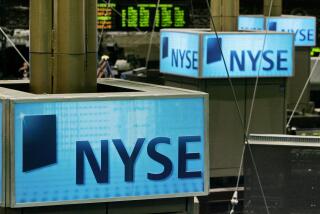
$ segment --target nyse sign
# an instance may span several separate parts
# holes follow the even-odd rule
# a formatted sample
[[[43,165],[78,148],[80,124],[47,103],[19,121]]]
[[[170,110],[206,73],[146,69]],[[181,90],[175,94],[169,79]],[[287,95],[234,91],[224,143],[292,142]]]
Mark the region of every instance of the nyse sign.
[[[227,77],[227,72],[225,66],[227,66],[230,77],[252,77],[256,76],[267,77],[283,77],[292,76],[293,72],[293,36],[290,34],[268,34],[268,35],[256,33],[236,34],[220,33],[217,40],[216,35],[205,35],[203,38],[203,54],[204,58],[202,67],[203,69],[203,77],[208,77],[223,78]],[[222,52],[219,50],[221,45]]]
[[[35,203],[51,204],[72,201],[106,201],[179,196],[196,195],[203,195],[206,191],[207,180],[205,176],[205,147],[204,102],[203,98],[170,98],[155,100],[127,100],[72,102],[20,103],[15,105],[14,132],[15,136],[14,169],[14,189],[13,196],[16,207]]]
[[[161,45],[160,54],[160,70],[165,73],[188,76],[191,77],[199,77],[199,43],[200,35],[196,33],[174,32],[163,32],[162,30],[161,35],[160,47]]]
[[[258,31],[265,30],[265,20],[264,16],[257,16],[251,15],[249,16],[241,15],[239,16],[238,17],[238,30],[241,31]]]
[[[235,78],[240,77],[254,77],[258,76],[265,77],[289,77],[293,75],[293,34],[289,33],[281,33],[271,32],[267,34],[258,32],[219,33],[217,37],[214,33],[210,33],[203,31],[190,31],[182,32],[182,29],[178,32],[163,30],[161,33],[160,64],[160,72],[164,73],[197,78],[227,78],[227,72],[225,66],[226,65],[231,77]]]
[[[295,46],[315,46],[316,44],[316,18],[314,17],[306,17],[286,16],[283,16],[279,17],[270,17],[266,18],[266,25],[268,30],[280,32],[286,32],[293,33],[295,36]]]
[[[192,178],[202,178],[202,171],[197,171],[187,172],[187,160],[200,160],[200,153],[187,153],[187,143],[201,143],[201,136],[183,136],[178,138],[178,142],[171,142],[171,139],[167,137],[158,137],[151,139],[149,143],[147,143],[147,154],[151,160],[152,160],[163,166],[163,171],[159,173],[155,173],[147,172],[146,176],[148,180],[158,181],[166,179],[170,177],[173,171],[173,163],[169,157],[157,151],[157,147],[174,144],[178,144],[178,160],[177,167],[179,179]],[[109,164],[109,140],[101,140],[101,169],[92,149],[89,141],[81,141],[77,142],[76,149],[76,184],[85,184],[85,170],[84,161],[86,157],[97,182],[98,183],[109,183],[109,169],[111,168]],[[145,143],[146,138],[139,138],[134,145],[133,151],[130,155],[121,139],[113,139],[112,143],[115,147],[120,157],[125,169],[124,172],[124,182],[134,182],[135,178],[134,167],[137,161],[141,149]]]
[[[295,46],[316,46],[316,17],[306,16],[297,16],[285,15],[277,17],[267,17],[251,15],[242,15],[238,17],[238,31],[258,31],[265,30],[265,28],[270,31],[282,32],[293,33],[295,37]]]

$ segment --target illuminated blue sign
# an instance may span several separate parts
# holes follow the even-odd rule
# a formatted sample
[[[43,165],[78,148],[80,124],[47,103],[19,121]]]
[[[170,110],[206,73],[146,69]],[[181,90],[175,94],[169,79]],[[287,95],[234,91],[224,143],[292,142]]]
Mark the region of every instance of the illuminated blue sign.
[[[253,16],[255,15],[246,16],[240,15],[242,16],[238,16],[238,31],[254,31],[265,30],[265,20],[264,16]]]
[[[267,17],[266,20],[266,25],[268,30],[272,31],[293,33],[295,36],[295,46],[315,46],[316,44],[316,19],[315,17],[311,17],[289,16],[283,16],[281,17]]]
[[[172,74],[181,75],[192,77],[198,77],[199,61],[199,35],[195,33],[175,32],[162,32],[161,35],[160,47],[161,45],[160,54],[160,70],[164,73]]]
[[[219,33],[218,38],[214,35],[204,35],[203,40],[203,47],[202,76],[205,77],[223,78],[227,77],[225,62],[231,77],[254,77],[258,75],[262,77],[285,77],[292,76],[293,72],[293,36],[290,34],[270,34],[248,33],[244,34],[226,33]],[[223,54],[225,61],[223,61],[222,54]],[[221,46],[222,52],[221,51],[219,46]]]
[[[234,78],[241,77],[254,77],[258,76],[265,77],[289,77],[293,75],[293,47],[293,34],[289,33],[276,33],[272,32],[267,34],[259,32],[218,33],[218,39],[214,33],[209,33],[204,31],[200,31],[172,32],[168,30],[161,30],[160,72],[170,74],[199,78],[227,78],[227,72],[225,66],[227,66],[230,76]]]
[[[207,190],[205,146],[205,137],[204,98],[166,98],[154,100],[124,100],[102,101],[18,103],[14,104],[14,173],[12,198],[14,207],[37,203],[53,204],[88,201],[92,202],[151,198],[172,197],[206,194]]]

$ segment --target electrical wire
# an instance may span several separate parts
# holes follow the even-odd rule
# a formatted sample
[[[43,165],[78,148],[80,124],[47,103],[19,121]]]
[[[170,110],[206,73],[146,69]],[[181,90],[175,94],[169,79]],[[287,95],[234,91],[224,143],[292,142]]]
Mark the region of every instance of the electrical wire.
[[[226,71],[228,82],[231,88],[232,94],[237,110],[239,119],[240,119],[241,125],[243,130],[245,130],[244,121],[244,120],[241,113],[238,101],[234,87],[232,82],[228,68],[226,62],[222,49],[221,43],[218,38],[219,38],[214,21],[210,6],[209,1],[210,0],[206,0],[206,3],[209,11],[210,17],[215,35],[216,36],[219,49],[219,50],[221,54],[225,69],[226,69]]]
[[[252,115],[256,98],[256,94],[258,86],[260,70],[261,70],[262,62],[262,58],[260,58],[259,66],[257,75],[254,88],[250,110],[247,126],[246,136],[249,136],[250,126],[251,128]],[[264,194],[264,190],[263,190],[260,177],[258,171],[252,152],[249,141],[247,141],[250,154],[257,177],[260,188],[261,193],[264,195]],[[243,162],[246,146],[244,146],[242,154],[241,159],[239,170],[236,187],[236,191],[238,190],[241,173],[243,166]],[[265,48],[268,32],[266,29],[263,42],[263,46],[262,51],[263,52]],[[268,13],[268,17],[272,16],[271,15],[273,3],[274,0],[271,0]],[[264,196],[263,197],[264,203],[266,207],[267,213],[269,213],[269,212],[266,199],[265,196]],[[233,207],[232,211],[234,209],[234,205]]]
[[[26,59],[18,49],[14,43],[4,31],[0,26],[0,30],[2,33],[13,47],[16,51],[26,64],[30,67],[30,65],[28,61]]]
[[[286,128],[289,128],[289,126],[294,115],[299,105],[303,95],[304,95],[304,93],[310,81],[310,80],[314,73],[316,69],[316,67],[319,61],[319,59],[318,57],[315,63],[312,68],[311,72],[307,80],[299,97],[295,105],[294,110],[293,110],[289,119],[286,125]]]
[[[158,0],[157,3],[155,15],[154,19],[153,26],[151,34],[149,43],[148,48],[146,62],[145,67],[148,68],[148,66],[150,58],[152,43],[153,38],[155,30],[157,13],[159,8],[160,2],[160,0]],[[158,13],[158,16],[160,16],[160,13]]]
[[[269,211],[264,191],[262,186],[261,181],[257,167],[254,159],[253,156],[248,139],[247,131],[245,130],[244,121],[241,114],[239,106],[234,88],[226,63],[222,49],[221,44],[219,40],[216,41],[218,41],[218,45],[221,53],[224,64],[226,70],[228,81],[230,85],[235,103],[237,108],[238,114],[239,117],[243,128],[245,141],[247,144],[249,148],[250,154],[254,167],[257,177],[260,189],[263,199],[266,210],[268,214],[269,214]],[[238,200],[237,199],[237,192],[238,192],[240,176],[243,165],[243,161],[245,152],[245,144],[244,146],[241,157],[241,161],[238,174],[236,190],[231,201],[232,202],[232,208],[230,212],[230,213],[234,213],[234,209],[237,204]],[[215,25],[211,11],[209,2],[208,0],[206,1],[210,16],[210,17],[215,35],[219,39],[218,34]],[[271,9],[274,1],[272,0],[270,4]],[[271,15],[271,10],[270,8],[269,12]],[[256,86],[258,84],[257,80],[256,82]],[[256,92],[253,93],[256,94]]]

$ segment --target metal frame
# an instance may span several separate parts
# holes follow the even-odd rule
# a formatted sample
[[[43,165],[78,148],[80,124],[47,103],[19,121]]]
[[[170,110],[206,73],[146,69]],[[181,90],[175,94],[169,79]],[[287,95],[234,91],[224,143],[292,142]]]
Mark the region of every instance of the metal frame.
[[[287,146],[298,146],[315,147],[319,147],[320,139],[320,137],[310,136],[305,136],[287,135],[267,134],[251,134],[248,140],[250,145],[273,145],[280,146],[278,145]],[[244,143],[248,144],[248,141]]]
[[[10,117],[9,119],[10,111],[10,103],[8,99],[5,102],[6,109],[5,112],[6,116],[5,121],[5,142],[4,140],[5,148],[5,162],[4,160],[5,166],[5,170],[4,172],[6,173],[4,177],[5,177],[5,206],[8,207],[10,202],[10,198],[11,196],[9,191],[10,189],[10,160],[9,162],[10,156],[10,144],[9,146],[10,138],[10,128],[8,124],[10,124]]]
[[[176,76],[180,76],[185,77],[196,79],[225,79],[228,77],[203,77],[203,46],[204,36],[209,35],[215,35],[213,32],[205,31],[198,30],[198,31],[186,29],[165,29],[160,31],[163,32],[181,33],[190,34],[198,34],[199,36],[199,51],[198,64],[199,62],[198,69],[198,77],[191,76],[180,74],[175,74],[171,72],[165,71],[161,71],[160,69],[160,73]],[[283,34],[288,35],[293,34],[291,33],[282,32],[264,31],[253,31],[251,32],[218,32],[218,35],[232,35],[236,34],[249,35],[279,35]],[[293,77],[295,73],[295,66],[294,61],[295,57],[294,44],[295,41],[293,37],[292,44],[293,49],[292,52],[292,74],[289,76],[259,76],[259,78],[284,78]],[[258,76],[240,76],[242,77],[236,76],[238,77],[230,77],[233,79],[256,78]],[[160,37],[161,39],[161,35],[160,33]]]
[[[6,190],[9,190],[8,183],[9,176],[8,174],[9,170],[8,163],[9,165],[8,156],[8,139],[10,138],[9,134],[9,130],[7,125],[9,120],[8,116],[9,108],[8,96],[2,96],[2,94],[0,94],[0,101],[2,105],[2,136],[1,140],[2,156],[1,162],[2,168],[1,174],[2,182],[0,185],[2,185],[2,192],[0,193],[2,197],[2,199],[0,202],[0,207],[5,207],[7,206],[8,198],[8,191]]]
[[[160,88],[169,90],[172,89],[172,93],[163,94],[158,94],[156,95],[147,90],[141,92],[119,93],[101,93],[100,96],[93,97],[93,94],[57,95],[36,95],[30,94],[30,97],[20,96],[10,98],[10,119],[9,123],[10,129],[10,151],[7,150],[8,156],[10,156],[10,178],[8,184],[11,187],[6,190],[10,195],[7,205],[13,208],[32,207],[55,205],[65,205],[89,203],[110,202],[153,199],[172,198],[209,195],[209,184],[210,180],[209,165],[209,133],[208,135],[209,127],[209,116],[208,118],[209,110],[209,97],[206,93],[191,91],[192,90],[177,89],[169,87],[157,86],[152,87],[156,89]],[[14,119],[14,114],[15,104],[24,103],[30,103],[55,102],[96,101],[128,100],[147,99],[173,99],[176,98],[203,98],[204,106],[204,159],[203,157],[204,165],[204,173],[203,177],[204,181],[204,192],[195,192],[171,194],[144,196],[116,198],[92,199],[86,200],[60,201],[28,203],[21,203],[17,204],[15,200],[15,158]],[[139,84],[136,86],[152,86],[151,84]],[[121,81],[119,82],[130,83],[129,81]],[[141,88],[142,90],[147,88]]]
[[[0,192],[1,196],[0,207],[4,207],[5,205],[5,184],[5,158],[6,160],[5,155],[5,123],[6,125],[5,120],[5,101],[2,97],[0,100],[2,107],[2,113],[1,111],[2,116],[2,120],[0,121],[2,124],[2,130],[1,146],[2,150],[1,153],[2,157],[0,161],[1,161],[1,165],[2,169],[0,173],[1,173],[0,177],[1,175],[2,182],[0,183],[2,191],[1,194]]]
[[[198,68],[198,78],[201,79],[203,78],[203,62],[202,64],[203,58],[203,33],[200,33],[199,36],[199,48],[198,52],[199,54],[198,65],[199,63]]]

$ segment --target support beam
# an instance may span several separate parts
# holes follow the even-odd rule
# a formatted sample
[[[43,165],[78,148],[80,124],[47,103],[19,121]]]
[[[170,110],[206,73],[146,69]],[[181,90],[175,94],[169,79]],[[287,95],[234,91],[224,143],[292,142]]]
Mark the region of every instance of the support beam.
[[[86,65],[85,78],[86,92],[95,92],[96,90],[96,86],[97,82],[96,78],[97,62],[97,49],[98,51],[97,42],[97,26],[96,28],[97,22],[97,1],[87,0],[86,1],[86,18],[87,16],[86,23]]]
[[[30,3],[30,61],[31,70],[30,68],[31,76],[31,91],[35,93],[52,93],[52,83],[51,85],[52,77],[52,45],[53,13],[53,0],[31,0]]]
[[[54,93],[76,93],[83,92],[85,87],[85,64],[86,57],[85,22],[85,0],[55,0],[55,5],[54,24],[55,28],[54,66],[54,70],[53,89]]]
[[[96,5],[96,1],[84,0],[31,0],[30,21],[31,38],[30,39],[31,46],[30,50],[31,64],[31,92],[36,93],[71,93],[92,92],[96,91]]]
[[[217,31],[236,31],[237,27],[237,18],[239,15],[239,0],[211,0],[211,9],[214,22]]]
[[[269,16],[270,6],[271,2],[272,4],[271,12],[270,16],[281,16],[282,14],[282,0],[264,0],[264,14],[265,16]]]

